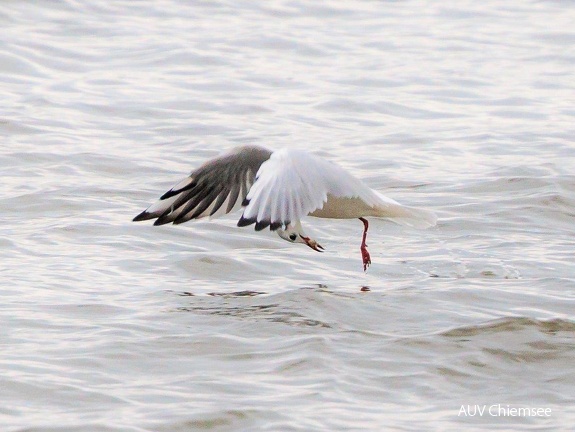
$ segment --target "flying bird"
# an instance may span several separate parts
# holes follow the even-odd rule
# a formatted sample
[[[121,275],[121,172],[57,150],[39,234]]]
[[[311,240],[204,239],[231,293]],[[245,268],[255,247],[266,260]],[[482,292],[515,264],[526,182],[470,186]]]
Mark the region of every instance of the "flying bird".
[[[321,252],[325,249],[315,240],[306,235],[301,224],[301,219],[307,215],[321,218],[344,219],[358,218],[364,225],[361,249],[364,272],[372,262],[367,248],[366,239],[369,224],[366,217],[384,218],[400,224],[420,228],[436,225],[436,215],[431,211],[404,206],[372,189],[338,165],[316,155],[301,150],[285,149],[274,151],[258,146],[249,145],[238,147],[206,162],[160,197],[158,201],[136,216],[133,221],[155,219],[154,225],[179,224],[195,219],[220,216],[244,208],[237,224],[240,228],[254,224],[256,232],[268,228],[288,242],[305,244],[316,251]]]

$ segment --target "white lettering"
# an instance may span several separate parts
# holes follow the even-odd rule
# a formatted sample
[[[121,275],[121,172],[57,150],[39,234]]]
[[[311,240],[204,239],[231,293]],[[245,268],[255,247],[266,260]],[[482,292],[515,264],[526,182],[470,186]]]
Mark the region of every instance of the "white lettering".
[[[517,410],[517,416],[529,417],[530,416],[536,416],[536,408],[520,407]]]
[[[490,416],[497,417],[547,417],[551,416],[552,408],[522,407],[515,407],[508,405],[494,404],[489,406],[487,411]]]
[[[464,406],[466,405],[461,405],[458,415],[459,416],[463,415],[466,416],[483,416],[485,412],[486,409],[486,405],[470,405]]]

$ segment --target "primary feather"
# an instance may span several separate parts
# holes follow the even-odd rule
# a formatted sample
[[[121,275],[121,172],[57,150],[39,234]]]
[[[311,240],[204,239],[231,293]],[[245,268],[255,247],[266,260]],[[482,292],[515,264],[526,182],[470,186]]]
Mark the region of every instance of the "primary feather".
[[[192,219],[197,219],[209,216],[216,217],[230,212],[240,207],[254,181],[255,175],[263,162],[269,158],[272,152],[264,148],[256,146],[243,146],[226,153],[205,163],[160,197],[160,200],[134,218],[134,221],[157,219],[154,224],[159,225],[169,223],[180,224]]]

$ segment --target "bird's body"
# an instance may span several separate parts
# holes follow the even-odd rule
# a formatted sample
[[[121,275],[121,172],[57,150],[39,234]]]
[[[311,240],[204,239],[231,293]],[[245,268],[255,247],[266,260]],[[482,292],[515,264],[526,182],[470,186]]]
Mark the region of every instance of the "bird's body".
[[[256,232],[268,227],[289,242],[303,243],[320,252],[322,247],[303,233],[300,220],[306,216],[337,219],[360,218],[364,224],[364,240],[361,248],[365,270],[371,262],[365,244],[367,228],[366,216],[386,218],[400,224],[423,228],[435,225],[437,217],[430,211],[404,206],[372,189],[338,165],[312,154],[300,150],[284,149],[273,152],[259,146],[241,146],[205,163],[163,195],[160,200],[135,217],[134,221],[156,219],[155,225],[170,223],[178,224],[193,219],[218,216],[243,207],[243,212],[237,226],[255,225]]]

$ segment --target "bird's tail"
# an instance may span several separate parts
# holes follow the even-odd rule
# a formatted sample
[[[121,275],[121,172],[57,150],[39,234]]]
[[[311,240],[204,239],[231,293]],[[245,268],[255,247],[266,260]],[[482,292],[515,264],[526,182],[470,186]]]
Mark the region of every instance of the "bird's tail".
[[[428,210],[401,205],[395,201],[384,196],[378,193],[384,202],[381,206],[378,206],[379,213],[378,216],[383,217],[398,224],[422,229],[435,226],[437,222],[437,217],[434,212]]]
[[[437,217],[433,211],[405,206],[396,209],[394,216],[386,218],[398,224],[422,229],[435,226],[437,222]]]

